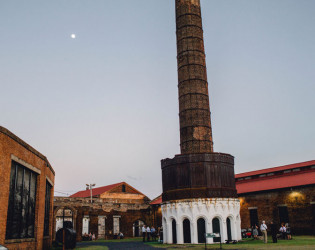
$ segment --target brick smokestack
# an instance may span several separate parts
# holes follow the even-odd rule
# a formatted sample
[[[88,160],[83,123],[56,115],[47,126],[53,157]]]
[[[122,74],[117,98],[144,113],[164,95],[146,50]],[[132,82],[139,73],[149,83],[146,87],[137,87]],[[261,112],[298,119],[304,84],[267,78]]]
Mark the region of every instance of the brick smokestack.
[[[202,153],[209,153],[213,152],[213,145],[210,112],[207,77],[205,55],[201,13],[200,0],[176,0],[176,22],[177,44],[178,76],[179,104],[180,130],[181,154]]]

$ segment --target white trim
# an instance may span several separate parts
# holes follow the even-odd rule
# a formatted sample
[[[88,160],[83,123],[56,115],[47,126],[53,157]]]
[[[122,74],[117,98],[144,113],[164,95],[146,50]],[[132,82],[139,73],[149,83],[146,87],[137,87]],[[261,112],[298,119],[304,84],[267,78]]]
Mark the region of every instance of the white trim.
[[[50,178],[46,176],[46,180],[47,180],[53,188],[54,184],[50,179]]]
[[[41,174],[41,170],[40,170],[37,168],[26,162],[12,154],[11,155],[11,160],[13,160],[18,163],[31,170],[39,174],[39,175]]]
[[[252,210],[256,209],[257,211],[257,207],[248,207],[248,210]]]

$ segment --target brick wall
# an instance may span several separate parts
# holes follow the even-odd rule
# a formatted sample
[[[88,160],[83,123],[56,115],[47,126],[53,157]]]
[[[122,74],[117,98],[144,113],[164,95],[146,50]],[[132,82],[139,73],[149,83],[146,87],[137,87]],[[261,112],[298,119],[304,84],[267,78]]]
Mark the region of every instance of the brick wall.
[[[290,227],[291,227],[293,234],[315,234],[314,226],[315,216],[313,204],[315,203],[315,185],[311,186],[299,187],[274,191],[272,191],[248,194],[243,194],[239,196],[241,205],[241,211],[240,211],[242,223],[242,228],[250,228],[250,214],[249,209],[253,208],[257,208],[258,218],[260,224],[263,219],[267,222],[267,226],[272,221],[278,225],[280,224],[279,211],[279,206],[287,206]]]
[[[88,216],[90,218],[89,227],[89,231],[98,235],[98,216],[106,216],[105,225],[105,233],[107,238],[113,238],[113,216],[120,216],[120,231],[123,232],[126,237],[133,237],[133,225],[135,221],[140,220],[144,221],[148,225],[154,225],[154,220],[151,207],[143,198],[141,204],[137,203],[123,203],[123,201],[118,199],[117,201],[122,203],[115,203],[110,200],[104,199],[94,198],[92,205],[89,198],[79,198],[59,197],[55,197],[54,208],[54,221],[56,220],[56,216],[59,210],[65,208],[73,210],[74,229],[77,231],[77,240],[81,241],[83,221],[84,216]],[[54,224],[54,233],[55,231],[55,222]]]
[[[44,239],[43,234],[45,210],[45,200],[46,178],[48,177],[51,182],[54,183],[54,172],[46,158],[26,143],[6,129],[0,126],[0,215],[0,245],[3,245],[10,249],[43,249],[44,240],[46,245],[50,246],[52,239],[52,229],[50,229],[50,236]],[[35,215],[35,235],[34,239],[5,240],[6,234],[7,212],[8,208],[10,175],[12,158],[13,156],[26,164],[29,164],[42,172],[37,176],[36,202]],[[53,223],[53,189],[52,187],[51,196],[50,223]]]

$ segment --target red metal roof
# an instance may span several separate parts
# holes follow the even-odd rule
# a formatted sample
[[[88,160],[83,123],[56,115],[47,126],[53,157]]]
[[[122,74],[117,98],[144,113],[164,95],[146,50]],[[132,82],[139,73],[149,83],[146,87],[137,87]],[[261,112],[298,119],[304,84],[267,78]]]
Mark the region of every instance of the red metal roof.
[[[236,182],[237,193],[240,194],[253,192],[269,190],[285,188],[315,184],[315,171],[306,171],[304,172],[291,174],[287,174],[265,178],[257,178],[251,180],[245,181]]]
[[[119,183],[118,183],[110,185],[97,188],[93,188],[92,191],[92,195],[95,196],[99,195],[108,191],[122,184],[125,184],[125,182],[121,182]],[[91,193],[90,194],[90,190],[82,190],[84,191],[80,191],[70,196],[70,197],[81,198],[90,197]]]
[[[315,160],[311,160],[313,161],[309,161],[298,163],[287,165],[276,167],[259,170],[248,172],[237,174],[236,173],[235,178],[247,177],[250,176],[264,174],[273,172],[286,170],[296,168],[304,167],[308,166],[315,165]]]
[[[159,196],[152,201],[151,200],[150,205],[157,205],[162,203],[162,195]]]

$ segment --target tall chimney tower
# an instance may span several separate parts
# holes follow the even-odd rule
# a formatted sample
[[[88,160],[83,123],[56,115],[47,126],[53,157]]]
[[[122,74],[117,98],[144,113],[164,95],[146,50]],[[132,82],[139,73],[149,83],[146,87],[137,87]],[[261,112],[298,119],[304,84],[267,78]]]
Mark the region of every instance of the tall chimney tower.
[[[176,8],[177,59],[178,63],[178,82],[181,154],[176,156],[172,159],[161,160],[163,189],[162,200],[162,220],[165,243],[205,243],[204,233],[220,233],[222,243],[228,240],[241,240],[239,208],[234,177],[234,157],[228,154],[213,152],[213,144],[211,124],[207,76],[203,35],[200,0],[175,0]],[[214,243],[217,239],[207,239],[207,243]]]
[[[199,0],[190,1],[180,0],[176,0],[177,55],[178,67],[179,112],[180,120],[181,154],[200,153],[208,153],[213,152],[213,146],[209,102],[208,87],[203,34],[201,12]]]

